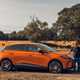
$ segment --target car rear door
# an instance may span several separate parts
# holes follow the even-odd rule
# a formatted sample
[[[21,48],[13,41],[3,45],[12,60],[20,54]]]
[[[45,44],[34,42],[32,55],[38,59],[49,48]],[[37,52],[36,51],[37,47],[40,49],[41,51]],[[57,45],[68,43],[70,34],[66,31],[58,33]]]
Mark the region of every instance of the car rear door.
[[[32,56],[31,58],[32,54],[32,51],[28,49],[32,48],[28,46],[30,45],[20,44],[22,45],[17,45],[16,48],[16,50],[14,54],[14,58],[16,61],[17,62],[20,64],[31,64],[32,60]]]
[[[11,49],[12,57],[13,61],[17,64],[23,64],[25,60],[24,58],[25,54],[24,47],[26,46],[21,44],[17,44],[11,47],[13,48],[11,48],[12,50]]]

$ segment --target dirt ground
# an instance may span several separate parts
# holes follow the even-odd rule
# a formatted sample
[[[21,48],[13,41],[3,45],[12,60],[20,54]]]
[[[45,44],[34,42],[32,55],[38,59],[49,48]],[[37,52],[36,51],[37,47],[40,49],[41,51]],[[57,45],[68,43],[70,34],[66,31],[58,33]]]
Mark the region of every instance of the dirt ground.
[[[80,74],[78,73],[72,74],[68,73],[70,74],[55,74],[49,73],[35,72],[0,72],[0,80],[80,80]]]

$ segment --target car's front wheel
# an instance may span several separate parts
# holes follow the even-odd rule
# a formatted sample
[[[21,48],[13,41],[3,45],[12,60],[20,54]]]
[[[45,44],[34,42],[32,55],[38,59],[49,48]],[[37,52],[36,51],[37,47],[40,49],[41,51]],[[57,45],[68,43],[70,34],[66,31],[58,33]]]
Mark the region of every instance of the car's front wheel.
[[[13,66],[11,61],[7,59],[3,60],[2,60],[0,64],[0,69],[3,71],[8,71],[12,70]]]
[[[59,62],[55,60],[56,61],[52,61],[49,65],[48,67],[49,71],[49,72],[56,73],[61,73],[63,69],[62,64]]]

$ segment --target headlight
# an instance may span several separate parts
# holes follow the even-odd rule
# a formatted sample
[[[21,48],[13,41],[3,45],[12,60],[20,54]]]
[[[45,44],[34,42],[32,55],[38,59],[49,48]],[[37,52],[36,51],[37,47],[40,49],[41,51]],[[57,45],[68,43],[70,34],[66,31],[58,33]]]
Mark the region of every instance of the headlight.
[[[69,56],[65,55],[61,55],[62,58],[71,60],[71,58]]]

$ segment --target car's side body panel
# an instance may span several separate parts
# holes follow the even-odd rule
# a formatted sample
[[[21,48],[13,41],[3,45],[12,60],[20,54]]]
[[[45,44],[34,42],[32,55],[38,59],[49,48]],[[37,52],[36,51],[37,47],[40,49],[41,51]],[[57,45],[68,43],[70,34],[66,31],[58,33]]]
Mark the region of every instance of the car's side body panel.
[[[27,64],[36,65],[48,68],[48,65],[51,61],[56,60],[60,61],[60,62],[62,65],[64,69],[71,68],[73,65],[73,61],[70,59],[66,57],[68,56],[65,56],[66,58],[61,57],[61,54],[62,52],[57,51],[59,52],[50,52],[49,51],[44,53],[44,54],[38,51],[32,50],[11,50],[7,49],[9,50],[4,50],[0,52],[0,61],[3,59],[7,58],[11,60],[14,65],[19,64]],[[61,53],[59,54],[57,53]]]

